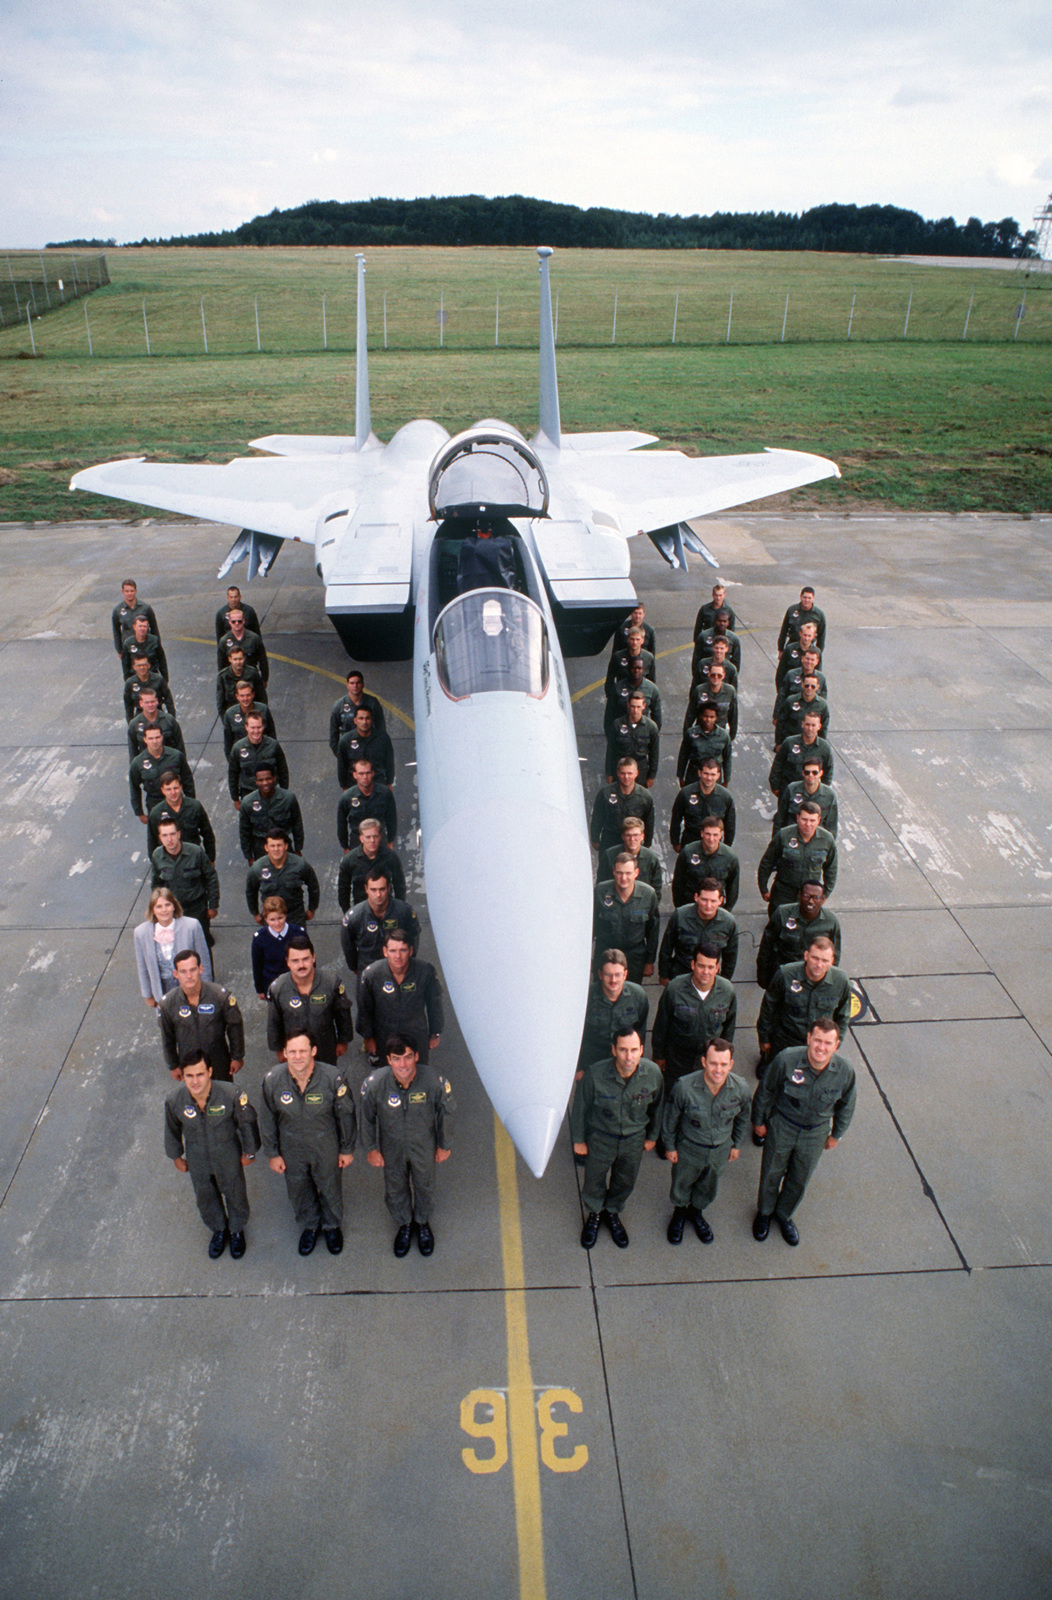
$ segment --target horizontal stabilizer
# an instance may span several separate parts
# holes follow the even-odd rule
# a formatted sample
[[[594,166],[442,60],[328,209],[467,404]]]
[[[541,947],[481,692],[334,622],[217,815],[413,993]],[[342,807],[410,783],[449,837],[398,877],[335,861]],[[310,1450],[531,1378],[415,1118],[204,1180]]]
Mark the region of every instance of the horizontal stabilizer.
[[[562,434],[561,448],[565,452],[583,453],[605,451],[630,451],[658,442],[658,436],[633,430]]]
[[[250,529],[243,529],[229,551],[217,574],[217,578],[222,579],[238,561],[247,559],[247,580],[251,581],[254,576],[265,577],[280,550],[282,541],[270,535],[262,534]]]

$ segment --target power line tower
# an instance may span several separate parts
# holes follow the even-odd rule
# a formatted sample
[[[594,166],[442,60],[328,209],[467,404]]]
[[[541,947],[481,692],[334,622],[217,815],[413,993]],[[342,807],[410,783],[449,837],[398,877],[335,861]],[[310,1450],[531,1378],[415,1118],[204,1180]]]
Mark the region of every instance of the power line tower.
[[[1019,264],[1028,272],[1052,270],[1052,260],[1049,255],[1052,248],[1052,193],[1043,206],[1034,213],[1034,247],[1037,253],[1036,257],[1020,258]]]

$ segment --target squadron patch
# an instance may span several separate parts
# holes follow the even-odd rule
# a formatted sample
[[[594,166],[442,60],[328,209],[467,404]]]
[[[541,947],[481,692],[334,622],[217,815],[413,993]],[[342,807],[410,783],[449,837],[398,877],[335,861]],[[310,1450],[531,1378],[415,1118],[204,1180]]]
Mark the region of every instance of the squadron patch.
[[[803,985],[800,981],[801,980],[793,979],[790,985],[790,992],[795,993],[793,994],[801,993]]]
[[[184,1109],[184,1116],[188,1119],[195,1119],[198,1113],[196,1107],[192,1106],[186,1106]]]
[[[244,1107],[248,1105],[248,1097],[247,1093],[242,1092],[239,1098],[238,1102],[240,1106]]]
[[[280,1103],[287,1105],[293,1104],[293,1096],[291,1092],[285,1090],[279,1097]]]
[[[387,1103],[390,1107],[395,1108],[400,1107],[401,1103],[401,1096],[396,1094],[397,1095],[389,1095]]]
[[[791,1080],[794,1085],[803,1085],[806,1080],[805,1075],[801,1068],[797,1067],[793,1072],[791,1076]]]
[[[346,1084],[342,1084],[337,1088],[336,1095],[337,1098],[344,1097],[348,1092]]]

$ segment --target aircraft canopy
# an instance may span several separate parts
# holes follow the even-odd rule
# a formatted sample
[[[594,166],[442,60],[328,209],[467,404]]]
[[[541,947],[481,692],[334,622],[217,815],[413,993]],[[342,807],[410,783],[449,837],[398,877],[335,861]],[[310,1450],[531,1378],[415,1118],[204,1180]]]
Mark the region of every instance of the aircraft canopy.
[[[546,515],[549,501],[548,479],[534,450],[515,430],[481,424],[451,439],[431,462],[428,487],[429,506],[432,519],[477,515],[498,518],[523,517],[535,518]]]
[[[434,644],[438,674],[444,692],[453,700],[462,700],[474,694],[495,691],[515,692],[538,698],[547,691],[550,667],[547,627],[542,612],[533,601],[514,591],[503,589],[477,589],[456,598],[442,611],[435,625]]]

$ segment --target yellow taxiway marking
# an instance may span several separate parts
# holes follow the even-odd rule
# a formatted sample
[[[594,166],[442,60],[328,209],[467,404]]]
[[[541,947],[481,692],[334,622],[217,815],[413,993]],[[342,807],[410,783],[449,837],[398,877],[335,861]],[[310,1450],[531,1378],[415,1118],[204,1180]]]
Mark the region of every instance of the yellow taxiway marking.
[[[279,661],[328,678],[341,685],[345,685],[346,677],[331,671],[297,659],[273,652],[268,651],[268,659]],[[411,732],[415,726],[412,718],[378,694],[374,696],[386,710],[405,725]],[[174,642],[185,642],[203,645],[212,645],[210,640],[189,636],[170,636]],[[375,692],[369,689],[370,695]]]
[[[529,1350],[523,1253],[515,1151],[507,1132],[495,1115],[494,1122],[503,1263],[508,1361],[508,1415],[519,1560],[519,1600],[544,1600],[546,1592],[540,1482],[533,1382]]]

